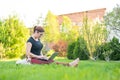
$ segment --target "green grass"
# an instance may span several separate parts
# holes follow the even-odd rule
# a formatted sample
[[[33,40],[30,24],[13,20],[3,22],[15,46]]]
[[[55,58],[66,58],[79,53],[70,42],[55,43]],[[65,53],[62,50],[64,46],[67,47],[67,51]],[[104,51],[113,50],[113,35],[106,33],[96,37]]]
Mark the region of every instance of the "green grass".
[[[67,67],[60,65],[51,64],[49,65],[15,65],[15,61],[0,61],[0,80],[120,80],[120,64],[119,60],[118,62],[110,61],[112,62],[96,61],[80,61],[80,62],[77,68]],[[56,61],[65,62],[70,62],[70,60],[64,59],[60,60],[60,59]]]

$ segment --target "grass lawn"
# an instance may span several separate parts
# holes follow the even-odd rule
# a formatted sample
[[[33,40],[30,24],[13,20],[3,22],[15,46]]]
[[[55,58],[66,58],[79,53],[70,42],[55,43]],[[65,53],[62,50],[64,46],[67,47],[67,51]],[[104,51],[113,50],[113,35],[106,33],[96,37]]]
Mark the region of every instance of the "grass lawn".
[[[51,64],[49,65],[17,65],[16,66],[15,61],[0,61],[0,80],[120,80],[120,62],[118,61],[119,62],[112,61],[108,62],[102,61],[80,61],[78,66],[77,68],[67,67],[60,65]],[[57,61],[64,62],[70,62],[70,60],[64,59],[57,59]]]

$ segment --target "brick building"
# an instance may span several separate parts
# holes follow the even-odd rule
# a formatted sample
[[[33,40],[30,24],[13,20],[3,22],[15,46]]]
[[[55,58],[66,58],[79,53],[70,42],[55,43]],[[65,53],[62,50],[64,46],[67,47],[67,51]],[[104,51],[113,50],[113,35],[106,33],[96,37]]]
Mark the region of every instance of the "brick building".
[[[91,10],[80,12],[71,13],[58,15],[58,20],[60,25],[61,25],[63,20],[63,16],[66,16],[70,18],[72,23],[73,23],[74,26],[74,24],[80,26],[82,21],[83,21],[83,19],[86,13],[86,17],[87,15],[88,19],[93,20],[101,20],[99,21],[103,20],[103,17],[105,13],[106,9],[107,8],[103,8],[99,9]]]

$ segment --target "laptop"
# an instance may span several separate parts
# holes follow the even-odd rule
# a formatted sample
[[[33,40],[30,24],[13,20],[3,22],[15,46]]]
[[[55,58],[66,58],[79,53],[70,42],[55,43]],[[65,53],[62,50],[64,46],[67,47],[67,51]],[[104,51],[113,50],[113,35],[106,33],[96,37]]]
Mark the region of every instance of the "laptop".
[[[41,60],[45,61],[52,60],[58,55],[58,52],[54,52],[48,59],[38,59]]]

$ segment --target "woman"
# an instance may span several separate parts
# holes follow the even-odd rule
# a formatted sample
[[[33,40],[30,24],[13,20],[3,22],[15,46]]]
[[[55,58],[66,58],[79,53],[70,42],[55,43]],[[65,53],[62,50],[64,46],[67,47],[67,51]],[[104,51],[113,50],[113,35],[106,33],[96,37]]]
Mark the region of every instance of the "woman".
[[[40,40],[41,37],[44,33],[44,29],[40,26],[35,26],[34,29],[34,31],[31,37],[28,39],[26,49],[26,53],[28,60],[31,60],[29,61],[33,64],[48,64],[53,63],[53,62],[57,64],[61,64],[67,66],[73,66],[73,67],[78,65],[79,59],[78,57],[76,60],[75,60],[69,63],[56,62],[53,60],[47,60],[45,61],[40,59],[46,59],[47,57],[42,54],[41,51],[43,47],[43,45]]]

